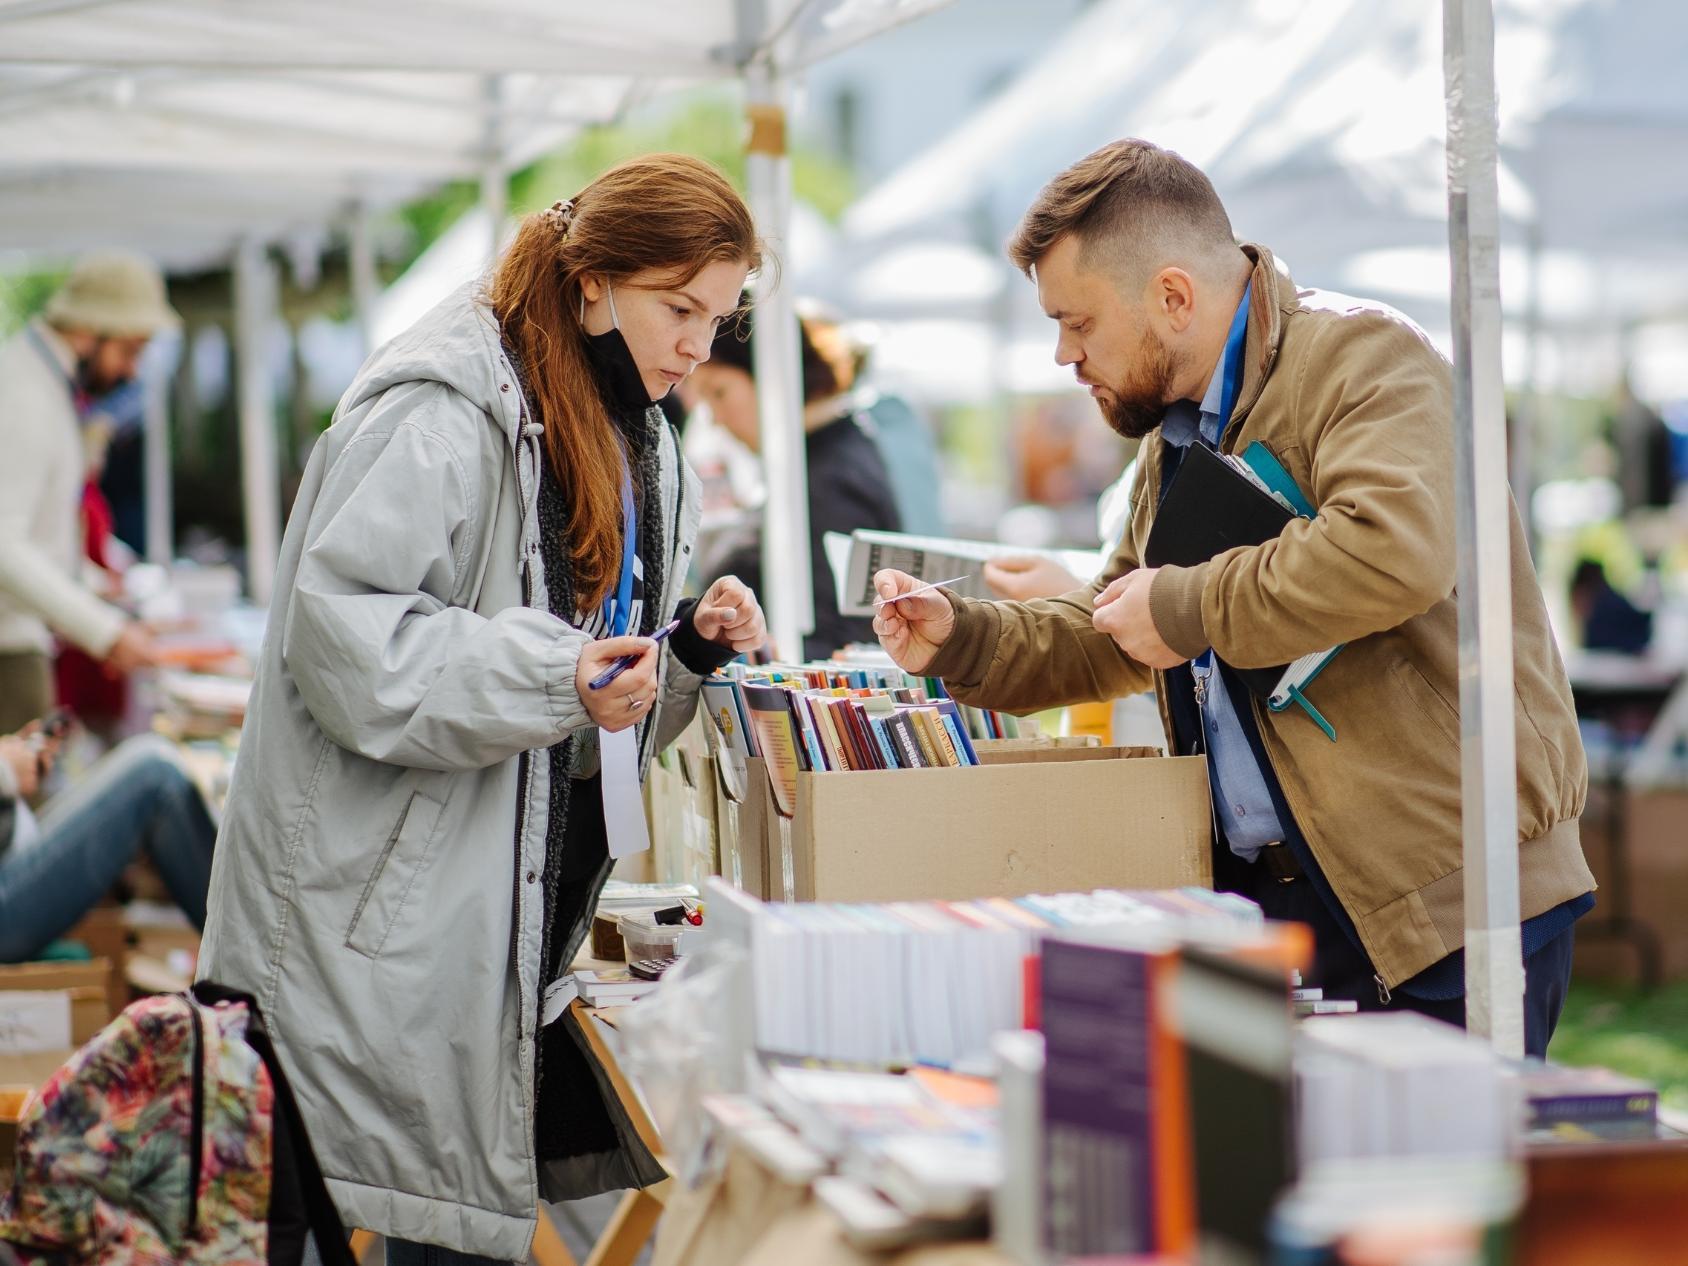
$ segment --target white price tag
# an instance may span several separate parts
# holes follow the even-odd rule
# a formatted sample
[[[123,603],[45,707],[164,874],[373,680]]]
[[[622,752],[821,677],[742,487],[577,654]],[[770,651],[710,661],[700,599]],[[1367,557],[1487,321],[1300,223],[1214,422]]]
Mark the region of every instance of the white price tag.
[[[613,734],[599,727],[601,787],[609,857],[616,860],[649,849],[650,843],[638,771],[637,727],[629,727]]]
[[[71,999],[67,993],[49,990],[0,992],[0,1053],[17,1054],[66,1050],[72,1046]]]

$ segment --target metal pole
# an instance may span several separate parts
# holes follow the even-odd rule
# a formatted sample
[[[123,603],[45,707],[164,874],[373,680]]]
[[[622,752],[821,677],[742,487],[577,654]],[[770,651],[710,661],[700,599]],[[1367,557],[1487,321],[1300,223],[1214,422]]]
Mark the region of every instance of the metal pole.
[[[1523,973],[1520,930],[1511,605],[1510,523],[1502,366],[1498,254],[1497,111],[1494,87],[1494,31],[1490,0],[1444,0],[1444,56],[1451,253],[1457,498],[1458,588],[1466,945],[1467,1025],[1505,1056],[1523,1055]]]
[[[176,335],[171,338],[176,355],[165,355],[171,349],[161,349],[149,358],[153,362],[142,378],[143,406],[143,462],[146,556],[148,562],[168,567],[174,557],[169,395],[177,361],[187,355],[186,336]]]
[[[758,278],[753,363],[758,400],[761,453],[767,489],[763,529],[764,603],[771,635],[782,657],[801,658],[803,635],[814,629],[808,499],[799,338],[794,296],[789,286],[770,286],[765,278]],[[785,144],[792,86],[766,58],[755,59],[745,69],[750,135],[747,147],[747,178],[749,201],[759,232],[788,270],[790,266],[791,165]]]
[[[377,273],[370,211],[367,205],[361,202],[352,207],[349,240],[349,282],[354,314],[365,357],[374,351],[375,305],[381,289]]]
[[[279,484],[273,385],[268,365],[267,342],[275,319],[277,279],[262,242],[248,238],[237,250],[234,270],[236,347],[242,484],[245,513],[248,588],[254,604],[267,606],[271,596],[280,536]]]
[[[485,108],[485,159],[480,181],[480,205],[489,222],[488,262],[495,261],[503,243],[505,221],[508,213],[508,179],[503,150],[502,121],[503,99],[503,77],[499,75],[484,76],[483,89]]]
[[[1526,231],[1528,297],[1524,317],[1525,325],[1524,368],[1513,434],[1511,485],[1523,524],[1526,541],[1534,557],[1536,537],[1532,511],[1535,477],[1537,437],[1540,430],[1541,398],[1540,388],[1542,325],[1542,235],[1539,222],[1530,222]]]

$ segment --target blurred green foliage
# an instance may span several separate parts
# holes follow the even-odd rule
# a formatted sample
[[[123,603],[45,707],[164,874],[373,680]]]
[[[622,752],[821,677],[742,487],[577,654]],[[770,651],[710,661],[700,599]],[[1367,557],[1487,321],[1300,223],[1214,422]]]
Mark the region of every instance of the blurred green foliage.
[[[509,204],[512,214],[528,214],[576,193],[609,167],[638,155],[653,152],[685,152],[714,163],[741,193],[745,190],[745,121],[737,98],[712,89],[661,112],[634,115],[619,123],[589,127],[556,152],[510,174]],[[800,143],[791,153],[795,197],[835,221],[858,193],[853,173],[844,161]],[[398,271],[407,266],[479,199],[476,183],[460,180],[406,206],[399,215],[411,234],[410,249]]]
[[[1574,980],[1548,1053],[1552,1060],[1567,1065],[1605,1067],[1652,1082],[1661,1090],[1661,1101],[1677,1109],[1688,1110],[1688,982],[1673,982],[1647,994],[1632,987]]]
[[[9,335],[42,309],[67,275],[65,270],[43,270],[0,276],[0,338]]]

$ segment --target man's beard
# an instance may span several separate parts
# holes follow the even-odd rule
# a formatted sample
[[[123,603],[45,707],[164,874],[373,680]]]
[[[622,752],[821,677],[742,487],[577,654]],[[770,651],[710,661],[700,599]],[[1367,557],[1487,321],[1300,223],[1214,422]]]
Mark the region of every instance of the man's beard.
[[[1132,382],[1122,387],[1101,384],[1108,394],[1098,399],[1098,406],[1107,424],[1125,439],[1141,439],[1161,423],[1170,398],[1179,367],[1173,354],[1151,330],[1145,330],[1140,339],[1135,362],[1136,373]]]

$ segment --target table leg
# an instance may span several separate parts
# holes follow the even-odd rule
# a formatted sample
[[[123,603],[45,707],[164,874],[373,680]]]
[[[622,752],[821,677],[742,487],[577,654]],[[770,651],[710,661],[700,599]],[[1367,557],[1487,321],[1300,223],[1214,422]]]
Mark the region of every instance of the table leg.
[[[537,1229],[533,1244],[530,1261],[541,1266],[577,1266],[576,1260],[561,1239],[548,1213],[542,1207],[539,1212]]]
[[[663,1207],[661,1201],[648,1190],[635,1189],[627,1191],[586,1261],[586,1266],[632,1266],[641,1251],[650,1240]]]

